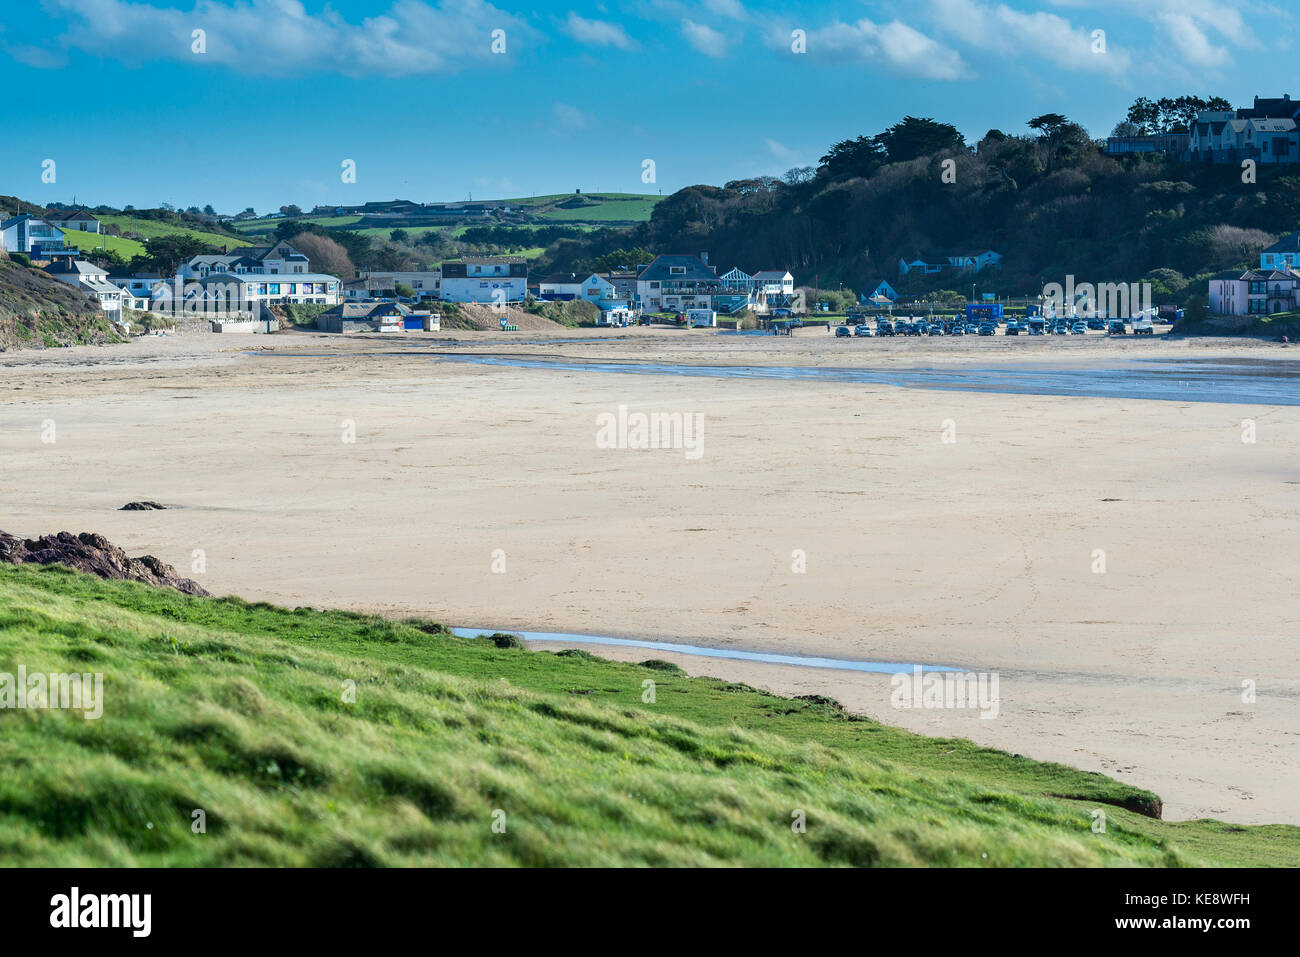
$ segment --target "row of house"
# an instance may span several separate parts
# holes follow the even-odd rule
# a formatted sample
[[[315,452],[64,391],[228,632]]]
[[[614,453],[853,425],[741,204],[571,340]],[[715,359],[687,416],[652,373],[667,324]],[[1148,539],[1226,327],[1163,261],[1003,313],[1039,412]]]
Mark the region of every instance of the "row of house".
[[[1001,267],[1002,255],[992,250],[963,251],[945,253],[919,254],[911,259],[899,258],[899,277],[915,274],[923,276],[932,276],[948,274],[976,273],[985,269]]]
[[[729,315],[747,307],[758,314],[794,307],[796,294],[794,276],[788,270],[764,270],[751,273],[736,267],[721,272],[708,263],[708,253],[659,255],[650,263],[632,269],[582,276],[575,274],[556,275],[541,280],[532,289],[536,297],[543,300],[583,299],[597,304],[602,310],[624,309],[648,312],[688,312],[692,310],[710,310]]]
[[[1300,161],[1300,101],[1293,101],[1288,93],[1278,98],[1254,97],[1252,106],[1229,111],[1201,111],[1189,124],[1187,131],[1152,135],[1108,138],[1105,151],[1111,155],[1159,153],[1185,161],[1199,161],[1217,163],[1237,163],[1249,158],[1261,163],[1292,163]]]

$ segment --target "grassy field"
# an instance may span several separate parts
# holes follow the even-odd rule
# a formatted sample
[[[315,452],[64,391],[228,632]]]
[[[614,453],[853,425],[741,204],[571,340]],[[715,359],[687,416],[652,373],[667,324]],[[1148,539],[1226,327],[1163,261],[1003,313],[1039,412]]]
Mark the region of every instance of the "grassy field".
[[[1284,864],[1300,856],[1300,828],[1234,827],[1215,822],[1165,823],[1125,809],[1150,803],[1153,796],[1105,777],[976,747],[966,741],[926,739],[843,714],[827,701],[783,699],[724,681],[686,678],[673,667],[613,663],[579,652],[551,653],[499,647],[489,639],[453,639],[436,625],[187,596],[131,583],[102,581],[58,568],[0,566],[0,671],[103,673],[103,716],[93,721],[72,710],[0,710],[0,865],[954,865],[958,866]],[[1106,833],[1089,829],[1096,808],[1107,812]],[[646,680],[655,681],[655,701],[642,701]],[[205,813],[206,832],[194,832],[195,810]],[[803,834],[791,827],[799,811],[807,818]]]
[[[145,255],[145,245],[138,241],[117,237],[61,227],[67,243],[86,253],[100,247],[116,252],[128,261],[136,255]]]
[[[219,233],[126,215],[108,214],[99,217],[102,224],[113,224],[123,233],[135,233],[147,240],[161,236],[178,235],[186,235],[212,246],[225,246],[230,247],[252,245],[249,241]]]

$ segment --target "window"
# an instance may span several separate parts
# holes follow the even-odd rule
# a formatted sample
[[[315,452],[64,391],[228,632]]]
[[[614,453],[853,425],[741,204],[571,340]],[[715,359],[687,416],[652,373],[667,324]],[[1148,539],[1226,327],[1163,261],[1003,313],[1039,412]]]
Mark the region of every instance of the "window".
[[[686,272],[686,267],[682,266],[670,266],[670,275],[684,275]]]

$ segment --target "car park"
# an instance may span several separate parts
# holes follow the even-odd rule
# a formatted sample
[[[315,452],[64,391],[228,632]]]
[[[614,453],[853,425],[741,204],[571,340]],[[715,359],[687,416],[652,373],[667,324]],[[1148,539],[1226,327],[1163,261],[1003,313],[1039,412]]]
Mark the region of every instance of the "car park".
[[[1015,320],[1009,319],[1004,330],[1004,335],[1008,336],[1015,335],[1019,335],[1020,331],[1021,331],[1019,323]]]
[[[931,323],[927,329],[928,335],[935,336],[942,336],[944,333],[944,329],[941,323]]]
[[[886,319],[878,319],[876,323],[876,336],[895,336],[895,328],[892,322]]]
[[[1086,325],[1089,330],[1099,330],[1103,331],[1107,328],[1105,320],[1099,317],[1094,317],[1086,320]]]

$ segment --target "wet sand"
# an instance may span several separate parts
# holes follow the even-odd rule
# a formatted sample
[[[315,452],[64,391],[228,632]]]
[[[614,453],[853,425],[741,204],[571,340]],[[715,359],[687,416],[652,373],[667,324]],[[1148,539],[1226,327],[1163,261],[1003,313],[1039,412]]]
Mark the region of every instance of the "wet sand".
[[[943,369],[1047,361],[1089,368],[1129,358],[1297,359],[1300,351],[1259,343],[1041,338],[847,341],[808,329],[790,339],[662,330],[584,331],[553,336],[456,333],[425,337],[180,336],[117,347],[0,355],[0,444],[6,493],[0,528],[26,536],[63,529],[99,531],[134,553],[152,552],[214,591],[279,602],[429,615],[452,624],[667,640],[776,653],[955,665],[1001,676],[999,717],[986,721],[974,710],[892,708],[889,676],[614,648],[590,649],[613,658],[667,657],[688,669],[793,694],[824,693],[887,723],[1104,772],[1161,794],[1167,817],[1300,823],[1300,454],[1300,409],[1290,406],[956,392],[848,382],[640,375],[474,365],[432,357],[436,350],[548,359],[898,369],[922,363]],[[597,448],[597,416],[619,409],[703,415],[702,455],[692,460],[680,449]],[[181,506],[162,512],[117,512],[136,498]],[[1243,702],[1242,681],[1256,682],[1256,701]],[[273,360],[243,353],[269,347],[284,355]],[[194,550],[202,550],[207,569],[191,572]],[[1252,420],[1256,442],[1243,442],[1243,420]]]

